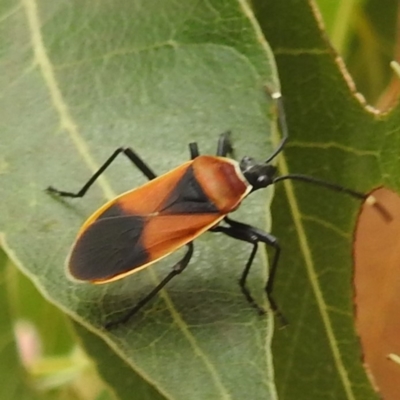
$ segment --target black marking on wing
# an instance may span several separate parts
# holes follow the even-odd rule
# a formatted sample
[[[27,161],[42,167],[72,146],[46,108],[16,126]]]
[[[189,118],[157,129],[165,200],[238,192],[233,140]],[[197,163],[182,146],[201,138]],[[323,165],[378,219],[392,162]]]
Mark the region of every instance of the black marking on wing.
[[[160,213],[164,214],[174,214],[213,213],[219,213],[218,208],[210,200],[204,192],[194,175],[193,167],[190,166],[166,199],[161,206]]]
[[[123,210],[118,204],[119,203],[114,203],[109,207],[101,214],[97,217],[97,220],[102,219],[115,217],[119,217],[126,216],[126,214]]]
[[[97,220],[89,226],[86,230],[78,239],[70,256],[69,267],[72,276],[78,279],[92,281],[109,279],[113,277],[134,269],[148,262],[149,258],[149,254],[141,243],[141,239],[145,223],[145,218],[138,216],[126,215],[121,212],[118,213],[117,207],[113,205],[112,212],[108,215],[117,215],[109,217],[104,215],[107,211]]]

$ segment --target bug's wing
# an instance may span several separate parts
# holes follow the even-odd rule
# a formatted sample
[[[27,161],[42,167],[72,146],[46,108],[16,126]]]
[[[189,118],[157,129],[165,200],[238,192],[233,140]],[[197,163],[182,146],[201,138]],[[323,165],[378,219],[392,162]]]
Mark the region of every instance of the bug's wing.
[[[224,215],[208,197],[197,180],[192,165],[193,161],[189,161],[166,174],[147,183],[141,187],[125,193],[104,205],[89,218],[82,227],[71,253],[68,265],[71,275],[76,279],[99,283],[114,280],[145,267],[171,253],[195,238],[222,219]]]
[[[144,226],[144,221],[142,217],[138,216],[118,216],[108,218],[100,219],[91,224],[80,236],[73,247],[68,262],[69,271],[73,277],[79,280],[92,281],[107,279],[119,274],[125,273],[128,269],[147,262],[148,256],[146,251],[141,243],[141,237]]]
[[[79,238],[74,246],[69,259],[69,270],[72,276],[77,279],[97,283],[101,283],[115,280],[141,269],[164,257],[191,241],[224,217],[217,214],[194,214],[188,215],[120,216],[100,219],[91,224]]]
[[[78,234],[78,238],[83,234],[90,225],[100,218],[107,218],[119,216],[130,216],[149,215],[160,210],[166,198],[170,196],[172,189],[177,187],[181,183],[183,178],[187,173],[191,163],[190,161],[161,176],[148,182],[140,187],[134,189],[124,193],[109,201],[92,214],[85,222],[82,226]]]
[[[143,236],[143,240],[152,262],[160,259],[193,240],[219,222],[225,216],[217,214],[190,214],[188,215],[165,215],[150,219],[146,225],[146,228]]]

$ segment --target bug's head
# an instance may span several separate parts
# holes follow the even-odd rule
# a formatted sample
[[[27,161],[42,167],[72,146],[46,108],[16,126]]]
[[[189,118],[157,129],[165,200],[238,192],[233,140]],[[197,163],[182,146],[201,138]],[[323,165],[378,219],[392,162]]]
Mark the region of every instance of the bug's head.
[[[275,166],[267,163],[263,163],[259,164],[253,159],[249,157],[244,157],[240,163],[240,168],[242,172],[249,184],[253,186],[253,191],[262,188],[264,188],[272,184],[277,170]]]

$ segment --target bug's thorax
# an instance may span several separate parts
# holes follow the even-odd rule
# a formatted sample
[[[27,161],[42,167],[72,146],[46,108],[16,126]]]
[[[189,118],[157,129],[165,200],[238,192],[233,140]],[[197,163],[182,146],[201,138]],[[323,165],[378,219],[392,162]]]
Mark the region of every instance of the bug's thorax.
[[[205,156],[199,156],[193,162],[193,169],[197,180],[210,200],[214,203],[222,214],[226,214],[237,208],[241,201],[252,189],[252,187],[243,174],[238,163],[234,160],[225,157]]]

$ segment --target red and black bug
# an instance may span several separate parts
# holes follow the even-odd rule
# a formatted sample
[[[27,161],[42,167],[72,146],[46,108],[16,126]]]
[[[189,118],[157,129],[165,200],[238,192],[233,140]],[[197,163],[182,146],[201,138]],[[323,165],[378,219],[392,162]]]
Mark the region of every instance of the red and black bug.
[[[276,167],[270,163],[282,150],[288,138],[288,132],[280,93],[271,95],[277,104],[279,125],[282,133],[282,140],[276,149],[264,162],[258,163],[250,157],[245,157],[239,162],[227,157],[233,151],[229,132],[220,136],[216,156],[199,155],[197,143],[189,144],[191,160],[158,177],[131,148],[118,148],[78,193],[60,191],[49,186],[48,191],[64,197],[83,197],[89,188],[120,153],[125,154],[140,171],[148,178],[149,182],[140,187],[124,193],[107,203],[94,213],[83,225],[72,248],[68,261],[68,269],[74,279],[99,284],[113,281],[145,268],[186,245],[188,249],[182,259],[173,266],[170,273],[120,320],[109,323],[108,327],[125,322],[150,300],[175,276],[179,274],[186,268],[193,254],[193,240],[206,231],[223,233],[233,238],[250,243],[253,247],[239,282],[241,290],[248,302],[260,312],[265,312],[254,300],[245,284],[260,242],[274,248],[274,254],[265,290],[272,309],[276,312],[278,308],[272,296],[274,278],[280,254],[280,247],[276,238],[269,233],[244,223],[231,219],[227,215],[238,207],[246,196],[252,192],[286,179],[302,180],[345,193],[360,199],[365,199],[367,195],[308,176],[293,174],[276,177]]]

